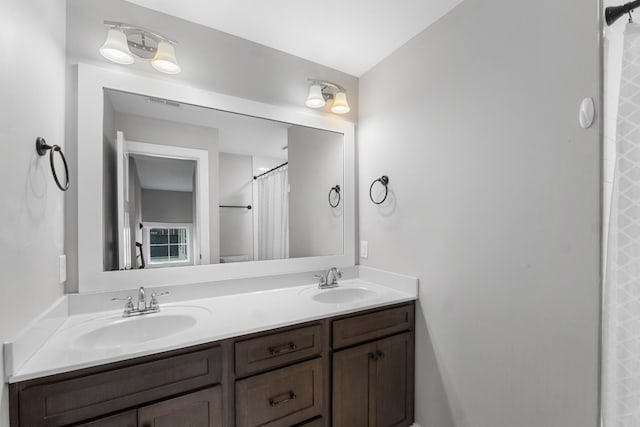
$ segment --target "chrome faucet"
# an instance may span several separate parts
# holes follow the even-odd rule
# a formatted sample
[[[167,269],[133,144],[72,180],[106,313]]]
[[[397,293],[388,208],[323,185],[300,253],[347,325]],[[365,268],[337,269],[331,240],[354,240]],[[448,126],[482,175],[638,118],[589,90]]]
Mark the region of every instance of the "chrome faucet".
[[[137,306],[139,311],[146,310],[147,308],[146,301],[145,288],[141,286],[138,291],[138,301]]]
[[[333,267],[328,270],[326,274],[315,275],[314,277],[319,279],[318,288],[323,289],[333,288],[339,286],[337,278],[342,278],[342,273],[337,267]]]
[[[163,296],[169,294],[169,292],[163,292],[159,294],[153,293],[151,295],[151,300],[147,306],[146,297],[144,286],[138,289],[138,295],[137,308],[134,306],[132,297],[128,296],[125,298],[120,297],[112,298],[113,301],[126,301],[123,314],[123,317],[130,317],[154,313],[160,311],[160,308],[158,302],[157,297]]]

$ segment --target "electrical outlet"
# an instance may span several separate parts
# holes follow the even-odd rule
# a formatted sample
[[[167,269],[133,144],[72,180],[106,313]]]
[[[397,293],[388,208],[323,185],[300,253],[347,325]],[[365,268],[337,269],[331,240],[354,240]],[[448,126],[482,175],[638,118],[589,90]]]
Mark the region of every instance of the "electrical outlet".
[[[360,244],[360,258],[367,259],[368,257],[368,241],[361,241]]]
[[[59,283],[62,284],[67,281],[67,267],[66,256],[67,255],[63,254],[59,256]]]

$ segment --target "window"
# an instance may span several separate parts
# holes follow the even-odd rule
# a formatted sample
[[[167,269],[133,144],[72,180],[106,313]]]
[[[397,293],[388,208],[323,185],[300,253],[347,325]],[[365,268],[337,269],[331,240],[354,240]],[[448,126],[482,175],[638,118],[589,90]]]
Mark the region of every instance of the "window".
[[[148,244],[149,264],[186,263],[190,262],[190,226],[186,225],[154,225],[148,228],[149,237],[147,238]]]

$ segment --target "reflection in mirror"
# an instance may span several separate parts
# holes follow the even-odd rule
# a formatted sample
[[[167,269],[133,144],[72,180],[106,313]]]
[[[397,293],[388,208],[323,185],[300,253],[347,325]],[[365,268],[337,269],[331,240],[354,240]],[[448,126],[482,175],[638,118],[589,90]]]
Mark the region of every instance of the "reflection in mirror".
[[[344,188],[344,136],[338,133],[263,119],[134,94],[105,89],[103,125],[104,270],[123,270],[334,255],[343,255],[343,214],[344,196],[337,188]]]

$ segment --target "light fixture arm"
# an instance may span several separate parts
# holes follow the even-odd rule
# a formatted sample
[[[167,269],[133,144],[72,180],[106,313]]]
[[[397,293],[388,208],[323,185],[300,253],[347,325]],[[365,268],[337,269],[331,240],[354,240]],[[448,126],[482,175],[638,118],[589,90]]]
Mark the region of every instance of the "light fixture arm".
[[[339,85],[335,83],[323,80],[310,78],[308,81],[311,85],[319,85],[321,88],[321,92],[325,100],[334,99],[334,94],[328,89],[333,89],[337,92],[346,92],[346,89]]]
[[[121,22],[113,21],[104,21],[104,25],[108,28],[118,29],[122,30],[126,32],[142,34],[141,35],[144,41],[144,37],[148,37],[154,39],[155,42],[163,41],[167,42],[175,46],[179,44],[176,41],[171,39],[164,35],[146,28],[125,23]],[[138,48],[141,48],[136,44]]]

